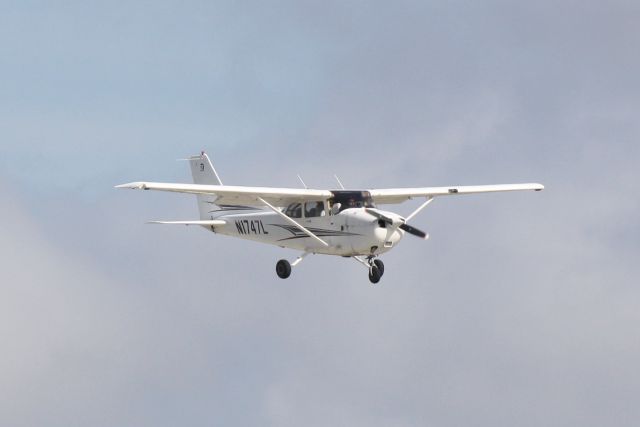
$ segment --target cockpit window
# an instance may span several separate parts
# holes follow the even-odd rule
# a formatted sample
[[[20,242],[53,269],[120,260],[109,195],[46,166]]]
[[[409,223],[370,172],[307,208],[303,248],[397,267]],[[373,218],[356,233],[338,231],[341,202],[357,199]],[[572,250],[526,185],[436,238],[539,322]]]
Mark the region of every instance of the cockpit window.
[[[340,212],[346,209],[353,208],[371,207],[375,207],[369,191],[333,191],[334,196],[331,200],[332,206],[339,202],[341,205]]]
[[[316,202],[309,202],[305,203],[305,217],[308,218],[314,217],[325,216],[324,203],[325,202],[320,201]]]
[[[301,218],[302,216],[302,204],[300,203],[291,203],[287,208],[284,214],[292,218]]]

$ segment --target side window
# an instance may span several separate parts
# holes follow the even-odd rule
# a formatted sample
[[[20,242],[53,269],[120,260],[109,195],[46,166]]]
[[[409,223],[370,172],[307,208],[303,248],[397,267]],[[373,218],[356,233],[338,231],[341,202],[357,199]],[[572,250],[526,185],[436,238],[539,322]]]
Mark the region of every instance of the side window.
[[[305,218],[324,216],[325,214],[324,207],[324,203],[322,202],[309,202],[305,203]]]
[[[284,214],[292,218],[301,218],[302,216],[302,205],[299,203],[294,203],[290,205],[289,205]]]

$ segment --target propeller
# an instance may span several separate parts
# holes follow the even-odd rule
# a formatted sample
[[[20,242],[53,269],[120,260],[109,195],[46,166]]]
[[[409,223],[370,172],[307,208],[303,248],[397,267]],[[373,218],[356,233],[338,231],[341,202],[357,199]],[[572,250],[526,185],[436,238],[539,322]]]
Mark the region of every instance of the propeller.
[[[423,239],[428,239],[428,234],[423,231],[416,228],[405,223],[400,225],[399,228],[403,230],[408,233]]]
[[[375,209],[370,208],[366,208],[365,211],[375,217],[386,222],[388,224],[399,228],[408,233],[420,238],[424,239],[428,239],[428,234],[421,230],[415,227],[406,224],[405,219],[399,216],[395,218],[391,218]]]

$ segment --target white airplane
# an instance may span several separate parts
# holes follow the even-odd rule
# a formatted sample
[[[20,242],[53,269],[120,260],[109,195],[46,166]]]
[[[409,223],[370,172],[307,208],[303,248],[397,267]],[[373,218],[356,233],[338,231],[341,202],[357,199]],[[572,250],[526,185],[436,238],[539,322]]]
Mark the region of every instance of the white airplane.
[[[394,248],[406,233],[425,239],[429,235],[407,223],[437,197],[492,192],[528,190],[542,191],[545,187],[539,183],[358,190],[345,190],[338,179],[340,190],[326,190],[233,186],[223,185],[207,154],[203,153],[189,158],[194,184],[146,182],[134,182],[115,186],[122,188],[188,193],[196,195],[200,214],[200,220],[176,221],[150,221],[156,224],[200,225],[215,233],[271,244],[300,251],[301,255],[291,263],[283,258],[276,263],[276,274],[283,279],[289,278],[293,266],[298,265],[308,254],[325,254],[353,258],[368,269],[369,281],[377,284],[384,273],[384,263],[376,258]],[[396,204],[415,198],[424,198],[424,202],[406,218],[395,213],[378,209],[377,205]]]

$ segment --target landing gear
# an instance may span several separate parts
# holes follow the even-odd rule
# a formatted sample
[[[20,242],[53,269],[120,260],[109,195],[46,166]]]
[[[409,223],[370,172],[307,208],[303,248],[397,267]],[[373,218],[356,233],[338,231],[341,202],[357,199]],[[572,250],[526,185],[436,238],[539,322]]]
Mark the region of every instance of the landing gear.
[[[369,279],[371,283],[375,284],[379,282],[382,275],[380,270],[379,269],[376,265],[372,265],[370,268],[369,273]]]
[[[276,267],[276,272],[278,276],[282,279],[288,278],[291,274],[292,268],[299,264],[306,256],[310,254],[309,252],[305,252],[299,255],[293,263],[289,263],[289,261],[282,259],[277,262]]]
[[[384,264],[381,260],[377,259],[370,258],[368,261],[370,266],[369,271],[369,279],[371,283],[375,284],[379,282],[384,273]]]
[[[357,261],[363,265],[368,268],[368,276],[371,283],[375,284],[379,282],[384,273],[384,264],[380,259],[376,259],[374,255],[370,255],[365,258],[360,256],[354,256],[353,259]]]
[[[373,263],[378,269],[380,274],[380,277],[382,277],[384,273],[384,264],[381,260],[377,259],[375,259],[374,258]]]
[[[285,279],[289,277],[291,273],[291,264],[286,260],[282,259],[277,262],[276,267],[276,272],[278,276],[282,279]]]

